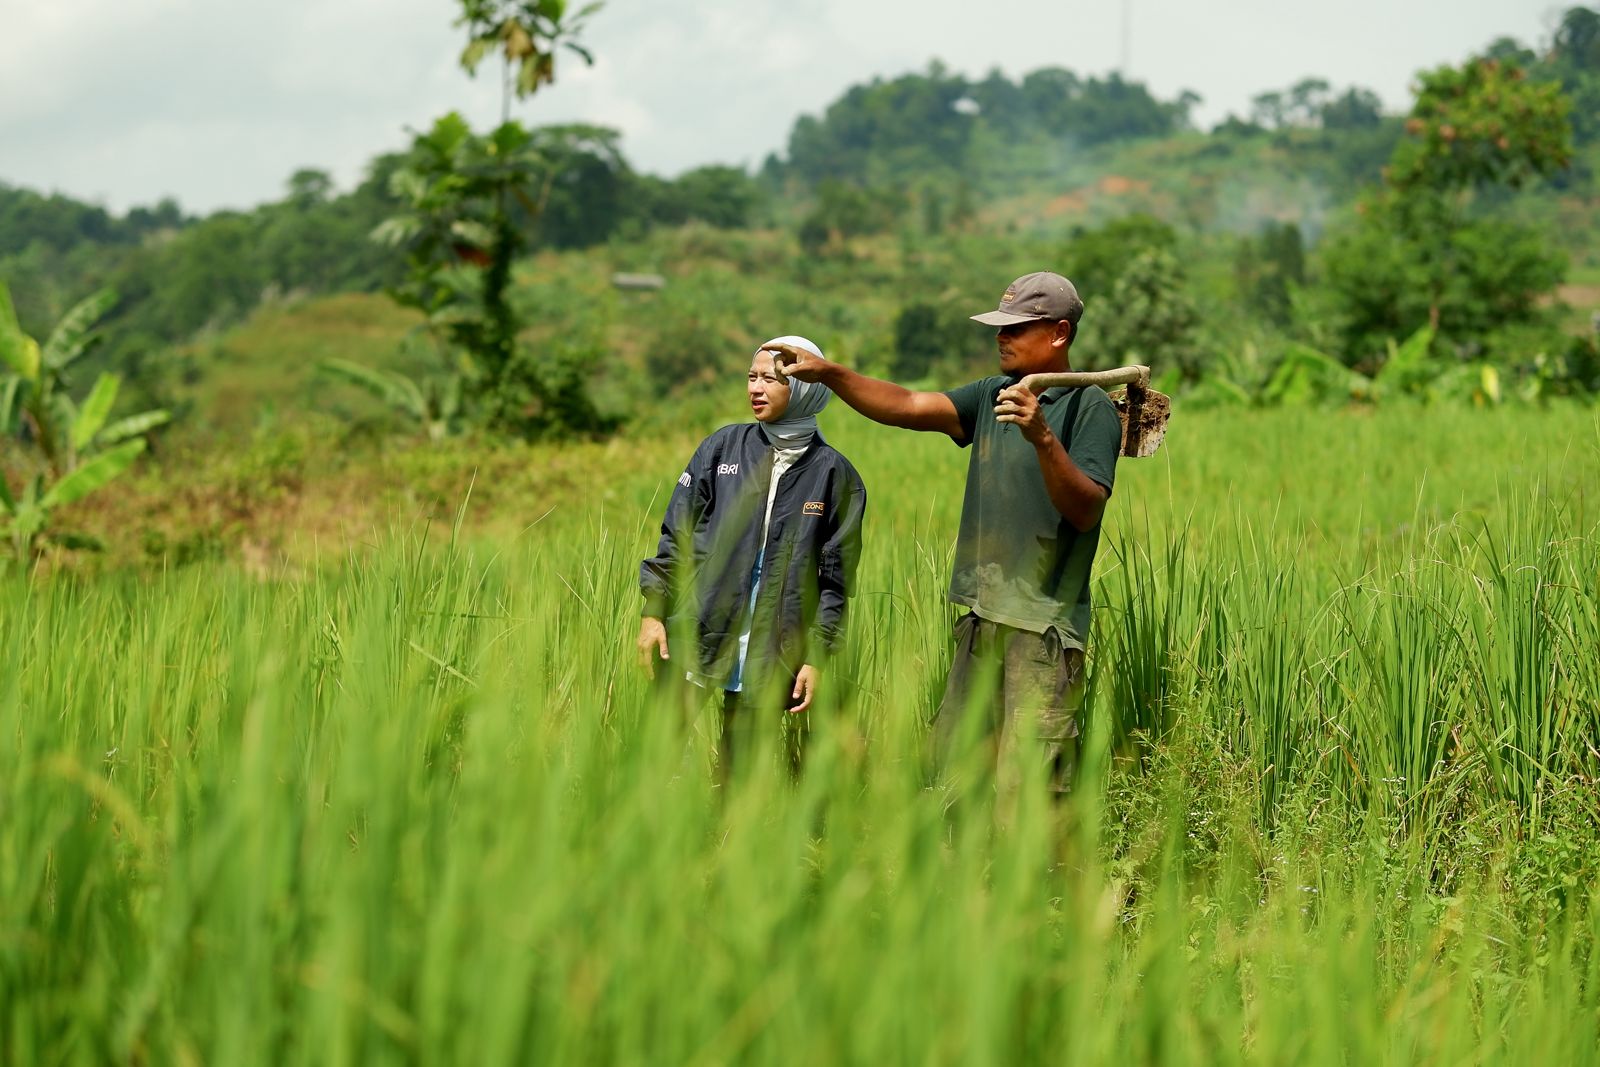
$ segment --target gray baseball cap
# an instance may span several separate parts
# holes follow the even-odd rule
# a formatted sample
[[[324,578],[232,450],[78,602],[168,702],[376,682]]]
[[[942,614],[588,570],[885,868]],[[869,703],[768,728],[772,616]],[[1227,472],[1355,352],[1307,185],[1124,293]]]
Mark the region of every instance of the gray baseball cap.
[[[1035,272],[1018,278],[1007,287],[996,311],[970,316],[975,321],[991,326],[1000,327],[1035,321],[1070,321],[1076,328],[1083,311],[1083,304],[1071,280],[1051,272]]]

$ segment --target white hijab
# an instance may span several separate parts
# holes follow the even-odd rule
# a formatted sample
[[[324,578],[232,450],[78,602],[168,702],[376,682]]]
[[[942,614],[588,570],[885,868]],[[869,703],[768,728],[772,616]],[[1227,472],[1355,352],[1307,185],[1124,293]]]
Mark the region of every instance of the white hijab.
[[[790,390],[789,404],[782,418],[766,425],[766,432],[775,447],[789,449],[807,447],[816,433],[816,415],[826,406],[832,395],[831,391],[819,383],[808,382],[792,377],[785,377]],[[767,349],[771,344],[782,343],[803,349],[820,358],[825,358],[821,349],[809,339],[796,335],[783,335],[767,342],[760,348]]]

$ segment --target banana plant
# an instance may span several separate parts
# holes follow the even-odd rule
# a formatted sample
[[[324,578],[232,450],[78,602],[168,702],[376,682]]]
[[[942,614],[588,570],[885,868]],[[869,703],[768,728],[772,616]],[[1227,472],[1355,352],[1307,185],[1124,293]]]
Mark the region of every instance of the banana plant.
[[[1396,395],[1431,396],[1435,385],[1448,365],[1431,358],[1436,331],[1431,326],[1423,326],[1403,342],[1398,344],[1391,338],[1386,341],[1387,355],[1383,363],[1370,380],[1370,391],[1373,399],[1379,400]]]
[[[1307,345],[1292,342],[1286,347],[1282,360],[1261,391],[1262,400],[1268,405],[1299,406],[1333,399],[1344,400],[1365,400],[1371,397],[1371,379],[1345,366],[1336,359]]]
[[[1425,325],[1402,342],[1388,341],[1386,359],[1373,375],[1365,375],[1312,346],[1290,342],[1272,365],[1254,345],[1247,342],[1239,354],[1222,353],[1205,378],[1185,395],[1186,402],[1201,406],[1300,406],[1335,403],[1381,403],[1405,396],[1430,401],[1445,398],[1467,400],[1479,405],[1500,403],[1501,395],[1498,372],[1487,363],[1457,364],[1432,358],[1435,330]]]
[[[1376,403],[1402,395],[1431,398],[1438,393],[1437,385],[1448,368],[1430,357],[1435,331],[1425,325],[1400,344],[1390,339],[1387,344],[1387,358],[1377,371],[1369,376],[1347,367],[1332,357],[1304,344],[1290,344],[1275,371],[1262,390],[1262,399],[1266,404],[1293,406],[1333,400]]]
[[[58,324],[43,345],[21,329],[6,285],[0,285],[0,437],[19,437],[33,450],[35,471],[25,479],[16,493],[0,473],[0,532],[18,560],[31,559],[41,541],[71,548],[98,548],[98,542],[88,536],[56,529],[51,520],[53,510],[92,494],[123,472],[146,449],[146,433],[169,420],[167,411],[153,410],[110,421],[121,382],[116,375],[101,373],[80,404],[70,395],[68,369],[92,349],[99,337],[93,327],[115,302],[115,293],[103,289],[76,305]]]
[[[424,429],[430,441],[437,442],[445,438],[456,428],[461,406],[461,385],[459,376],[433,377],[420,382],[398,371],[371,367],[340,359],[330,359],[322,362],[319,367],[326,373],[364,389],[392,408],[413,419]]]
[[[25,482],[20,496],[13,495],[4,477],[0,477],[0,534],[7,542],[14,558],[20,562],[33,558],[41,542],[56,544],[63,548],[98,551],[105,547],[97,538],[78,532],[61,530],[52,526],[51,517],[54,509],[81,499],[99,489],[123,472],[146,448],[145,439],[138,438],[102,452],[48,486],[43,472]]]

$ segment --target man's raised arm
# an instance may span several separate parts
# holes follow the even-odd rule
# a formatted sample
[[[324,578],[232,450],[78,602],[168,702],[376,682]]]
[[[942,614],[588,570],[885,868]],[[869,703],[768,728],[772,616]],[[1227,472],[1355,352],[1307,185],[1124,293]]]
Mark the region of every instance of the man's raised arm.
[[[801,380],[821,383],[856,411],[879,423],[912,430],[942,432],[959,442],[966,440],[954,403],[944,393],[909,390],[895,383],[872,378],[788,344],[774,343],[766,347],[778,355],[778,363],[783,373]]]

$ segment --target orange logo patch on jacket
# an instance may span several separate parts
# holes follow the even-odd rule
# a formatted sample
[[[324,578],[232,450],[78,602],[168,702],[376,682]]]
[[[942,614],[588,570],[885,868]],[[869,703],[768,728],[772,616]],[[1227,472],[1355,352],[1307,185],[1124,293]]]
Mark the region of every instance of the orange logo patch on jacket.
[[[825,502],[820,500],[804,502],[802,509],[802,515],[823,515],[825,507]]]

